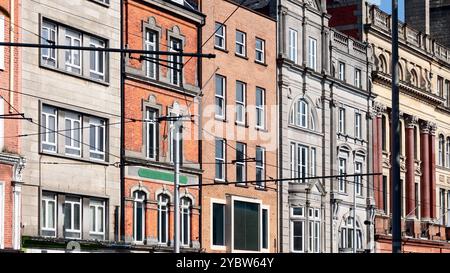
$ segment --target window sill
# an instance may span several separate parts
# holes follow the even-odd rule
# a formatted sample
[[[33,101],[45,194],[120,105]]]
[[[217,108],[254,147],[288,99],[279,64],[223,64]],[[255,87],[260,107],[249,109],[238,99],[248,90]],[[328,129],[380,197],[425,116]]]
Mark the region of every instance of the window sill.
[[[230,52],[225,48],[223,48],[216,46],[214,46],[214,50],[215,48],[216,50],[221,51],[227,54]]]
[[[225,118],[223,118],[215,116],[214,118],[217,122],[218,121],[226,123],[229,121]]]
[[[227,183],[227,181],[226,180],[222,180],[215,178],[214,181],[214,183],[218,184],[222,184],[226,185]]]
[[[107,161],[103,161],[88,159],[81,157],[70,156],[53,152],[50,152],[42,150],[39,153],[39,154],[48,156],[60,158],[77,161],[82,162],[89,163],[97,165],[109,166],[110,165]],[[59,164],[54,164],[57,165]]]
[[[268,191],[267,187],[265,186],[255,186],[255,190],[266,192]]]
[[[235,122],[235,125],[240,127],[249,128],[249,126],[245,123]]]
[[[244,184],[246,182],[243,182],[243,184],[239,184],[235,184],[236,187],[244,188],[248,188],[250,187],[246,184]]]
[[[256,131],[267,132],[268,132],[268,129],[267,129],[263,127],[255,127]]]
[[[241,55],[237,53],[235,53],[235,56],[246,60],[250,60],[249,59],[246,55]]]
[[[69,76],[84,80],[108,87],[110,86],[110,83],[105,81],[96,80],[89,77],[83,76],[82,74],[78,74],[70,72],[54,67],[46,65],[40,64],[39,67],[45,69],[53,71],[59,73]]]
[[[267,63],[256,60],[254,62],[259,65],[263,66],[268,67],[268,64]]]

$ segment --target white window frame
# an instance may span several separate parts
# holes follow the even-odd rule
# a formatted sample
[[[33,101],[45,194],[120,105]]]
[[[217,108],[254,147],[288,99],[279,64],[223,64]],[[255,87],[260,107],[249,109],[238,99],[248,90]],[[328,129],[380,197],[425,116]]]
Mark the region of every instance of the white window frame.
[[[156,120],[158,114],[158,110],[150,107],[146,107],[145,120],[145,128],[146,132],[145,136],[146,142],[146,156],[148,159],[155,160],[158,158],[158,124]],[[151,144],[150,137],[150,129],[152,125],[153,127],[153,140]],[[150,150],[151,146],[153,146],[154,152],[153,151],[153,156],[150,155]]]
[[[308,165],[309,157],[309,147],[301,144],[297,144],[297,168],[298,178],[307,178],[309,170],[308,169],[309,163]],[[298,179],[298,183],[304,183],[304,179],[300,179],[299,181]],[[304,154],[305,156],[305,160],[301,159]],[[305,172],[302,171],[304,168]]]
[[[65,214],[65,207],[68,203],[71,207],[71,227],[69,228],[65,227],[64,233],[68,233],[66,232],[73,233],[78,233],[81,235],[78,237],[66,237],[64,238],[76,239],[80,239],[82,236],[82,231],[83,221],[82,223],[83,216],[82,218],[83,212],[82,202],[81,198],[77,197],[69,197],[72,198],[80,200],[78,201],[68,201],[67,198],[68,198],[66,195],[66,199],[64,202],[64,212]],[[74,228],[75,216],[74,212],[74,208],[76,204],[78,204],[80,208],[80,213],[79,217],[80,229],[78,230]],[[64,219],[65,219],[65,215],[64,214]]]
[[[344,81],[345,81],[345,74],[346,74],[345,72],[346,66],[344,62],[339,62],[339,80]]]
[[[246,94],[246,83],[245,83],[241,81],[236,81],[236,123],[243,125],[246,123]],[[241,85],[242,87],[242,101],[239,101],[238,98],[238,85]],[[239,115],[241,115],[242,119],[243,120],[239,120]]]
[[[81,50],[65,50],[65,69],[66,71],[78,74],[82,74],[83,61],[82,54]],[[70,46],[82,46],[82,36],[81,32],[75,31],[77,30],[66,29],[64,39],[65,45]],[[76,56],[78,52],[79,65],[77,65],[75,60],[77,59]],[[66,39],[70,40],[69,44],[68,45]],[[66,58],[67,54],[69,54],[69,59]],[[76,45],[76,42],[80,43],[78,44],[80,45]]]
[[[255,38],[255,61],[259,63],[265,63],[265,40],[259,38]],[[258,48],[258,42],[260,42],[261,46],[261,48]],[[261,56],[261,58],[258,58],[258,54],[262,55]]]
[[[170,196],[166,194],[162,193],[164,194],[159,194],[157,199],[158,205],[158,233],[158,244],[165,244],[169,243],[169,222],[168,222],[170,215],[170,208],[169,210],[170,202]],[[166,237],[162,239],[162,232],[163,222],[161,219],[162,213],[166,213],[165,221],[164,226],[165,224],[165,233]],[[162,199],[164,197],[168,198],[167,199],[164,203]]]
[[[307,129],[309,124],[309,104],[304,100],[302,99],[297,102],[296,116],[296,120],[295,124],[300,127],[303,128]]]
[[[259,170],[262,174],[261,177],[263,178],[260,180],[265,180],[266,175],[265,174],[265,166],[266,162],[265,155],[265,148],[261,147],[262,146],[257,146],[256,149],[256,164],[255,162],[256,170],[256,174],[257,174]],[[261,188],[265,188],[265,182],[261,181],[259,182],[257,182],[257,187]],[[262,153],[261,154],[261,160],[259,163],[257,159],[258,152]],[[258,179],[256,176],[256,180],[258,181]]]
[[[307,219],[308,225],[308,253],[320,253],[321,247],[320,243],[321,233],[321,225],[320,210],[316,208],[310,208],[312,207],[308,208],[308,215]],[[315,244],[317,243],[317,249],[315,245]]]
[[[90,221],[94,218],[95,222],[90,224],[92,224],[94,228],[94,230],[90,229],[89,233],[90,235],[94,235],[103,236],[103,239],[105,239],[106,219],[105,201],[101,200],[90,199],[89,210],[91,214],[91,208],[94,208],[94,217],[89,217]],[[99,223],[98,218],[99,209],[103,211],[102,216],[103,214],[103,216],[101,220],[103,222]],[[99,231],[102,227],[103,231]]]
[[[312,147],[308,148],[310,149],[309,166],[310,165],[309,171],[309,175],[313,177],[317,175],[316,163],[317,161],[317,153],[316,148]]]
[[[236,181],[238,181],[238,177],[237,179],[238,173],[238,168],[242,168],[242,178],[240,183],[237,184],[241,185],[245,185],[247,184],[246,182],[247,166],[246,161],[247,149],[247,145],[244,143],[237,142],[236,145],[236,164],[235,162],[236,170]],[[242,158],[243,156],[243,161],[238,161],[237,155],[238,151],[238,145],[242,145],[243,149],[243,153]]]
[[[288,58],[295,63],[299,62],[298,61],[298,32],[295,30],[291,28],[289,28],[288,34],[289,32],[288,51]]]
[[[243,32],[239,30],[236,30],[235,48],[235,54],[239,55],[237,56],[241,56],[245,57],[246,55],[246,33]],[[238,41],[238,35],[242,35],[243,40],[242,42]],[[242,52],[239,52],[238,49],[240,47],[242,47]]]
[[[314,70],[315,72],[317,69],[317,40],[311,37],[309,37],[309,41],[308,54],[309,55],[308,62],[308,67]]]
[[[188,247],[191,243],[191,219],[192,211],[191,211],[193,200],[186,196],[185,196],[181,198],[180,203],[180,238],[181,246]],[[187,243],[183,242],[185,241],[184,234],[185,228],[188,229],[187,234],[188,234]],[[188,223],[187,227],[184,226],[184,221],[183,217],[187,217],[187,221]],[[186,204],[186,200],[190,200],[187,202]]]
[[[226,151],[225,140],[223,139],[215,139],[215,147],[219,141],[220,143],[221,141],[223,159],[218,157],[215,151],[215,164],[221,164],[222,172],[223,177],[217,177],[217,172],[215,175],[215,180],[224,182],[226,178],[226,174],[225,173],[226,169],[225,167]],[[217,147],[214,148],[217,149]],[[223,163],[218,163],[221,162]]]
[[[56,44],[57,44],[58,37],[57,32],[58,34],[58,26],[55,24],[45,20],[42,22],[41,33],[42,31],[41,36],[46,39],[41,39],[41,44],[47,45],[51,44],[47,41],[53,41],[55,45]],[[56,67],[57,66],[57,62],[58,56],[56,49],[52,48],[42,48],[40,53],[41,55],[41,60],[46,62],[45,65]],[[49,60],[54,62],[54,66],[53,64],[48,64]],[[48,36],[47,38],[44,32],[48,32]],[[47,52],[47,54],[44,53]]]
[[[41,145],[43,151],[54,153],[57,153],[58,149],[58,109],[54,107],[50,106],[43,105],[42,107],[41,116],[43,120],[41,121],[43,124],[43,129],[44,131],[42,135]],[[55,127],[54,125],[55,130],[52,133],[49,125],[50,123],[50,117],[54,118]],[[50,136],[50,134],[54,134],[54,139],[55,139],[54,143],[48,141]],[[54,147],[54,150],[45,149],[44,147],[45,145]],[[53,113],[50,113],[45,111],[46,109],[49,110],[51,109]]]
[[[143,191],[138,190],[133,192],[133,242],[136,243],[143,243],[145,239],[145,235],[146,219],[145,215],[146,213],[146,208],[145,210],[146,205],[145,201],[147,196],[145,192],[144,194],[144,198],[139,198],[139,193]],[[137,203],[141,203],[142,205],[142,224],[141,228],[142,234],[141,233],[142,240],[138,241],[137,239],[136,241],[137,229],[136,220],[138,215],[137,214]]]
[[[355,113],[355,136],[357,139],[361,139],[362,137],[362,115],[359,113]]]
[[[170,83],[174,85],[180,86],[180,85],[182,81],[182,58],[183,57],[179,56],[170,55],[169,57],[169,61],[170,61],[169,65],[171,68],[169,69],[170,77]],[[182,40],[175,38],[171,38],[170,41],[170,46],[169,51],[172,52],[179,52],[179,51],[175,49],[177,44],[179,45],[179,49],[183,48],[182,42],[183,44]],[[175,82],[175,76],[179,77],[178,78],[177,82]],[[181,70],[179,71],[176,70]]]
[[[260,229],[261,236],[260,240],[261,252],[268,253],[269,253],[270,247],[270,206],[265,205],[261,205],[260,208]],[[267,248],[264,248],[263,245],[263,235],[264,237],[263,230],[263,211],[266,210],[267,212]]]
[[[217,22],[215,22],[215,40],[214,44],[216,48],[220,48],[221,49],[226,50],[226,27],[224,24]],[[222,45],[219,45],[216,43],[218,38],[220,42],[221,41],[222,41]],[[221,28],[222,32],[222,34],[219,33]]]
[[[362,75],[361,69],[355,68],[355,81],[354,83],[357,88],[361,88],[361,73]]]
[[[338,129],[340,134],[346,134],[346,112],[345,108],[341,107],[340,107],[338,111]]]
[[[338,160],[339,175],[343,175],[346,174],[347,170],[347,159],[345,158],[339,157]],[[339,188],[339,192],[342,193],[346,193],[347,189],[347,185],[346,178],[344,177],[339,177],[338,180]]]
[[[66,128],[64,129],[66,130],[65,135],[65,154],[68,155],[77,157],[81,157],[82,153],[81,154],[82,146],[82,114],[66,111],[65,113],[64,124],[65,126],[67,121],[71,122],[70,123],[70,129]],[[74,150],[79,152],[79,154],[75,154],[67,151],[67,149]],[[77,119],[69,117],[68,115],[76,115],[80,118]],[[79,135],[79,141],[76,141],[75,138],[77,131],[78,131]],[[73,129],[75,128],[74,126],[78,121],[79,125],[78,130],[77,130]],[[67,142],[68,141],[71,143],[67,144]],[[69,137],[67,137],[67,134],[69,134]],[[76,147],[78,143],[79,147]]]
[[[256,128],[263,129],[265,128],[266,119],[265,116],[265,89],[258,87],[256,89]],[[261,100],[262,104],[258,104],[257,98],[258,92],[260,92]]]
[[[225,114],[226,104],[225,106],[226,100],[226,79],[223,75],[216,74],[215,77],[215,118],[224,120],[225,118]],[[218,79],[220,79],[222,86],[222,93],[221,95],[217,93],[218,89],[217,83]],[[218,114],[218,106],[217,102],[221,100],[222,105],[220,114]]]
[[[145,50],[152,51],[156,51],[157,49],[158,33],[150,29],[146,28],[145,31],[145,35],[144,44]],[[146,60],[145,65],[145,73],[146,77],[153,79],[156,79],[157,75],[157,60]],[[146,57],[151,58],[155,58],[155,54],[147,54]],[[153,71],[153,74],[150,73],[152,67]],[[153,41],[152,42],[151,37],[154,37]]]
[[[92,125],[93,127],[94,125],[95,137],[94,135],[95,141],[95,143],[90,143],[90,149],[89,147],[90,154],[94,154],[99,156],[102,158],[96,158],[91,155],[89,156],[93,160],[98,160],[103,161],[105,160],[106,148],[106,122],[104,119],[92,117],[89,117],[89,121],[90,129]],[[100,129],[103,129],[103,139],[100,139]],[[101,143],[103,146],[103,151],[99,148]],[[88,132],[91,134],[91,130]],[[90,137],[90,142],[91,140],[91,136]]]
[[[210,200],[210,221],[211,225],[210,240],[210,246],[211,250],[216,250],[225,251],[227,247],[226,233],[226,226],[227,228],[226,221],[226,209],[227,211],[226,205],[226,201],[224,200],[212,198]],[[224,245],[214,245],[213,234],[213,226],[214,208],[213,204],[216,204],[223,205],[223,210],[224,208],[223,215],[223,227]]]
[[[356,187],[356,189],[355,191],[357,196],[362,196],[363,194],[362,176],[355,176],[355,182],[354,187]],[[356,161],[355,164],[355,174],[361,174],[363,169],[363,163],[358,161]]]
[[[303,207],[291,207],[290,210],[290,251],[293,253],[305,253],[305,245],[306,236],[305,238],[306,232],[306,224],[305,226],[306,221],[305,212],[305,208]],[[302,227],[302,233],[300,237],[302,238],[302,249],[300,250],[295,250],[294,247],[294,227],[295,223],[301,223]],[[294,209],[301,209],[302,214],[298,215],[294,214]]]
[[[92,78],[103,81],[106,79],[106,52],[98,51],[91,51],[90,54],[90,62],[92,61],[91,55],[94,54],[94,58],[95,62],[94,65],[94,69],[92,69],[92,63],[90,63],[90,76]],[[99,48],[105,48],[106,46],[106,42],[98,38],[90,37],[90,47]],[[103,71],[101,71],[99,63],[100,59],[103,64]],[[96,75],[94,76],[91,75]]]
[[[48,203],[53,202],[54,204],[54,211],[53,209],[54,217],[54,227],[49,227],[48,220],[48,218],[43,219],[44,224],[41,221],[41,231],[45,231],[54,232],[55,236],[42,236],[45,237],[54,237],[58,236],[56,230],[58,221],[57,220],[58,217],[57,212],[57,205],[58,205],[57,201],[58,199],[56,194],[49,193],[46,195],[42,194],[42,201],[44,201],[45,205],[46,216],[48,216]],[[51,198],[47,195],[51,195],[54,197],[52,198]],[[45,208],[40,208],[43,209]]]

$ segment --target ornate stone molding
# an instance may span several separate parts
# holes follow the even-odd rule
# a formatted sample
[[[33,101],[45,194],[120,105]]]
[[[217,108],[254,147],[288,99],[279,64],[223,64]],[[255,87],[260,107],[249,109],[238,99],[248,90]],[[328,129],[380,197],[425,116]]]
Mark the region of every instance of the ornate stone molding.
[[[388,107],[378,102],[374,102],[373,106],[372,108],[375,113],[375,114],[377,117],[381,117],[382,114],[386,112],[387,108]]]
[[[26,165],[26,161],[25,158],[21,157],[20,157],[19,161],[14,165],[13,172],[13,181],[16,183],[21,183],[22,181],[22,174],[24,169]]]
[[[421,133],[426,133],[426,134],[430,133],[431,134],[435,134],[437,126],[435,125],[437,124],[429,121],[420,121],[420,127]]]
[[[405,127],[408,128],[412,128],[416,125],[418,124],[418,118],[417,116],[407,115],[406,114],[405,121]]]

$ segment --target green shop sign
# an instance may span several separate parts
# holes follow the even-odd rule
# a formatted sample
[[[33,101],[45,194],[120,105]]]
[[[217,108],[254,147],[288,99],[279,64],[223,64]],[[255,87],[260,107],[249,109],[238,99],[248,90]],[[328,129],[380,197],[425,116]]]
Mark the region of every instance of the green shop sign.
[[[153,179],[170,182],[174,183],[174,174],[165,172],[158,171],[147,169],[142,169],[142,168],[138,170],[138,175],[143,178]],[[187,176],[180,175],[179,177],[180,181],[180,184],[187,184],[188,180]]]

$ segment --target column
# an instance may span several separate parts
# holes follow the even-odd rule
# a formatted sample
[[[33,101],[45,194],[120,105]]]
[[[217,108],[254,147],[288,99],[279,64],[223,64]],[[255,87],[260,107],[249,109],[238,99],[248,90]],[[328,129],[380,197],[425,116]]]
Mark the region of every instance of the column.
[[[381,172],[378,167],[378,160],[379,162],[378,153],[378,145],[379,147],[378,138],[379,140],[378,131],[378,116],[375,116],[372,123],[373,125],[373,169],[374,173],[378,173]],[[380,193],[381,189],[379,183],[379,179],[378,175],[373,177],[374,189],[374,195],[376,207],[377,209],[381,209],[382,207],[382,203],[380,203]]]
[[[421,122],[420,135],[421,133],[421,142],[420,146],[421,152],[421,164],[422,168],[421,187],[421,216],[423,220],[430,220],[430,165],[429,154],[430,156],[429,149],[429,122]]]
[[[406,150],[405,148],[406,156],[406,195],[405,193],[406,199],[406,213],[411,215],[407,218],[415,218],[415,213],[412,211],[415,211],[415,165],[415,156],[414,135],[414,127],[417,122],[417,118],[413,116],[407,116],[405,120],[405,130]]]
[[[376,164],[379,173],[383,173],[383,166],[382,164],[383,160],[383,156],[382,135],[383,131],[382,120],[382,116],[381,111],[377,117],[377,125],[378,129],[377,132],[378,137],[377,156]],[[383,207],[385,194],[384,195],[384,190],[388,190],[387,189],[383,189],[383,175],[378,175],[380,176],[377,176],[378,191],[379,201],[379,206],[383,208],[385,212],[387,212],[387,208]]]
[[[433,220],[437,218],[436,213],[436,153],[435,146],[436,123],[435,125],[434,123],[430,125],[429,142],[429,159],[430,163],[429,170],[430,179],[429,177],[430,185],[430,216]]]

